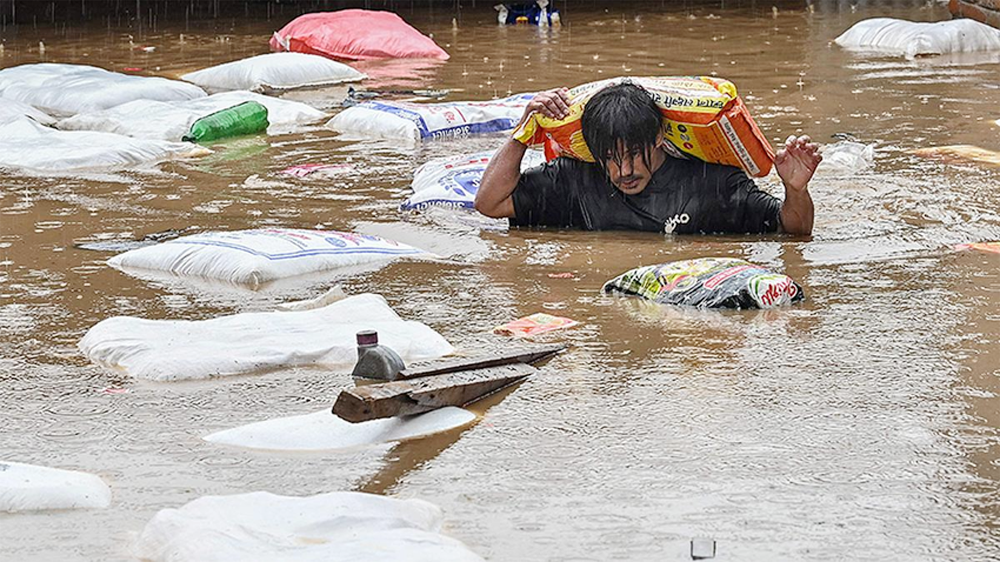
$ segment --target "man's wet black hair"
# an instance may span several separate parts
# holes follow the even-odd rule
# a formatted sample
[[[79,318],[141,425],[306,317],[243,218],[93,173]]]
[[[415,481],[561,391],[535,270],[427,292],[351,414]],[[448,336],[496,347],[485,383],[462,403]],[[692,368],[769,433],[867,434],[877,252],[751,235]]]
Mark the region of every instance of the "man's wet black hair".
[[[620,165],[624,158],[631,153],[641,153],[645,166],[649,169],[652,150],[655,146],[662,127],[662,115],[651,94],[640,86],[627,82],[605,88],[590,99],[585,106],[581,121],[583,137],[595,159],[605,170],[609,161],[613,161]]]

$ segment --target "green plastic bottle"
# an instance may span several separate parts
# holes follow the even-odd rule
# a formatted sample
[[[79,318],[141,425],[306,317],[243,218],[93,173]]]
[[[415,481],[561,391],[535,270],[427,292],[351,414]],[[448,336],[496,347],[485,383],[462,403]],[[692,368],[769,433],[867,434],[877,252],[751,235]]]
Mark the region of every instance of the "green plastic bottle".
[[[211,114],[199,119],[192,124],[190,130],[182,139],[183,141],[201,143],[231,137],[254,134],[265,131],[269,125],[267,108],[256,101],[248,101]]]

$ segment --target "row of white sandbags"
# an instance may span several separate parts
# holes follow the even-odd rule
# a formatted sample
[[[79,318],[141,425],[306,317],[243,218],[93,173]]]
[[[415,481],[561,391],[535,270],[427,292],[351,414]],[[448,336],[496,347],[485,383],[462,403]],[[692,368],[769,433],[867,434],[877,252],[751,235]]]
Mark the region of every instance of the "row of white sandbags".
[[[80,113],[101,111],[137,100],[172,102],[196,99],[206,96],[204,89],[216,92],[242,90],[255,92],[327,85],[364,79],[364,75],[350,67],[318,56],[298,53],[272,53],[233,62],[183,75],[190,83],[165,78],[128,75],[86,65],[51,63],[25,64],[0,70],[0,97],[26,104],[58,118],[69,117]]]
[[[167,102],[148,100],[136,100],[101,111],[81,113],[58,122],[57,127],[63,130],[100,131],[119,134],[135,138],[180,141],[188,132],[193,123],[203,117],[248,101],[258,102],[266,108],[269,125],[267,134],[281,134],[295,131],[298,126],[314,123],[324,118],[326,114],[306,104],[244,91],[237,91],[217,94],[197,99]]]
[[[269,134],[291,132],[300,126],[321,121],[326,114],[305,104],[242,91],[207,96],[196,87],[165,79],[129,76],[80,65],[39,64],[14,67],[0,72],[0,167],[38,173],[68,173],[127,168],[153,164],[166,160],[204,155],[210,152],[198,146],[180,142],[195,121],[210,114],[247,101],[256,101],[268,108]],[[76,113],[58,122],[38,107],[60,114]],[[312,57],[323,63],[333,62],[319,57]],[[55,123],[59,130],[47,127]]]

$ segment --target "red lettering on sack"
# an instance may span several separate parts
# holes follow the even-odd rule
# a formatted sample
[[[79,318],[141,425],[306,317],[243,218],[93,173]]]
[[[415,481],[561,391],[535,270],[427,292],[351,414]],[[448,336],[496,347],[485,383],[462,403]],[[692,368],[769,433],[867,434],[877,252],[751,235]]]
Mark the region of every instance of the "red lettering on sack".
[[[757,267],[753,265],[743,265],[727,269],[715,275],[706,281],[704,282],[704,286],[709,289],[714,289],[725,280],[743,271],[750,269],[756,269]]]
[[[763,294],[760,297],[762,303],[769,306],[778,301],[784,293],[793,298],[797,291],[797,289],[790,278],[778,283],[769,285],[767,291]]]

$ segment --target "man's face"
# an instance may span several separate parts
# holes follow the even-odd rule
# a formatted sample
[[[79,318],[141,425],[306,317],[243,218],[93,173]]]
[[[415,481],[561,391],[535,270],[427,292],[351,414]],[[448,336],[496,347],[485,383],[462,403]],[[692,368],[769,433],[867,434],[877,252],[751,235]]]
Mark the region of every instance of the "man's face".
[[[610,181],[614,186],[626,195],[634,195],[643,191],[651,180],[652,172],[646,162],[651,162],[654,154],[654,147],[647,147],[645,152],[641,149],[628,150],[620,140],[618,150],[622,160],[618,162],[613,158],[608,158],[604,164]]]

